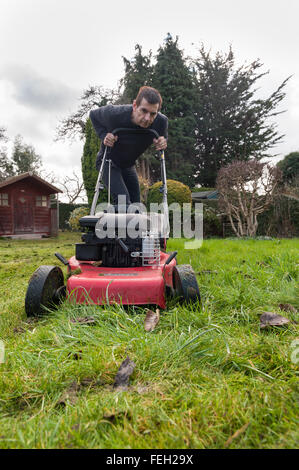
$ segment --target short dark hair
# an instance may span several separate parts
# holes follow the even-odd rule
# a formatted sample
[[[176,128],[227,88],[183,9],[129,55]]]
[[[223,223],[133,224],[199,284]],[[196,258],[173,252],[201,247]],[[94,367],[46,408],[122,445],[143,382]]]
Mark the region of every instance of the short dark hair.
[[[159,103],[159,110],[161,109],[162,103],[162,98],[159,92],[159,91],[154,88],[147,86],[142,86],[139,90],[136,98],[136,102],[137,106],[139,106],[143,98],[146,99],[149,104],[155,104]]]

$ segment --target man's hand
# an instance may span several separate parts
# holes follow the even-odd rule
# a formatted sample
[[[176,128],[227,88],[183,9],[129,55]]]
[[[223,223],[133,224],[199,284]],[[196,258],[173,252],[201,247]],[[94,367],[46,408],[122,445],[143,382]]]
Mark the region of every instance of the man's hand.
[[[153,140],[156,150],[165,150],[167,147],[167,141],[164,136],[161,136],[157,139],[153,139]]]
[[[115,142],[118,140],[118,136],[115,136],[111,133],[107,133],[105,137],[103,142],[105,146],[112,147],[113,147]]]

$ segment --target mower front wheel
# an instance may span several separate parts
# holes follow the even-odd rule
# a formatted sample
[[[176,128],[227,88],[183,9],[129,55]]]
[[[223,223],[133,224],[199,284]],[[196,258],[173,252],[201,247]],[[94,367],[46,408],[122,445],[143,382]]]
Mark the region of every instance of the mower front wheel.
[[[29,282],[26,294],[25,303],[25,309],[27,316],[37,316],[42,313],[44,313],[47,308],[56,308],[59,303],[65,298],[66,292],[66,287],[64,284],[64,278],[63,273],[60,267],[43,265],[38,268],[33,274]]]
[[[198,285],[197,280],[195,274],[191,265],[176,265],[173,269],[173,284],[175,291],[175,295],[179,297],[183,301],[189,302],[193,302],[200,301],[200,294]]]

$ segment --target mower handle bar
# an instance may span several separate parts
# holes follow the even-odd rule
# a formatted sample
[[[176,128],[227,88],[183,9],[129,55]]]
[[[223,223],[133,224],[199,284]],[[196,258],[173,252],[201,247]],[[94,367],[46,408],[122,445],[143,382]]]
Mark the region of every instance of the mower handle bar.
[[[159,138],[159,134],[153,129],[145,129],[147,128],[141,129],[123,128],[117,128],[112,131],[113,136],[121,132],[128,133],[133,133],[142,134],[151,133],[157,138]]]
[[[140,134],[148,134],[150,133],[154,135],[157,139],[159,138],[159,134],[153,129],[149,129],[143,128],[145,129],[124,128],[117,128],[110,132],[114,135],[116,135],[123,132],[123,133]],[[157,154],[161,157],[163,150],[159,150]],[[108,153],[110,150],[110,148],[108,148]]]
[[[165,167],[164,150],[159,151],[161,166],[161,173],[163,186],[161,188],[164,194],[163,199],[164,206],[166,207],[167,213],[167,219],[168,217],[167,195],[166,172]],[[97,180],[94,197],[92,203],[90,215],[94,215],[100,188],[100,182],[102,175],[108,147],[105,145],[105,150]],[[142,134],[149,133],[153,134],[158,140],[159,134],[155,130],[151,129],[143,129],[121,128],[117,128],[112,131],[113,136],[121,132]],[[108,193],[110,193],[110,188],[108,188]],[[108,198],[110,199],[110,195]]]

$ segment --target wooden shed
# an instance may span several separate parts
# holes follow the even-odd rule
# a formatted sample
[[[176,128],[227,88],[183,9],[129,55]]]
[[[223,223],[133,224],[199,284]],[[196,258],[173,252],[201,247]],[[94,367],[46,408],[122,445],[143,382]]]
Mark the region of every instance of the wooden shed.
[[[0,236],[15,238],[37,238],[45,236],[57,236],[58,232],[58,194],[63,192],[33,173],[29,172],[8,178],[0,183]],[[54,207],[49,195],[57,195],[54,199]]]

